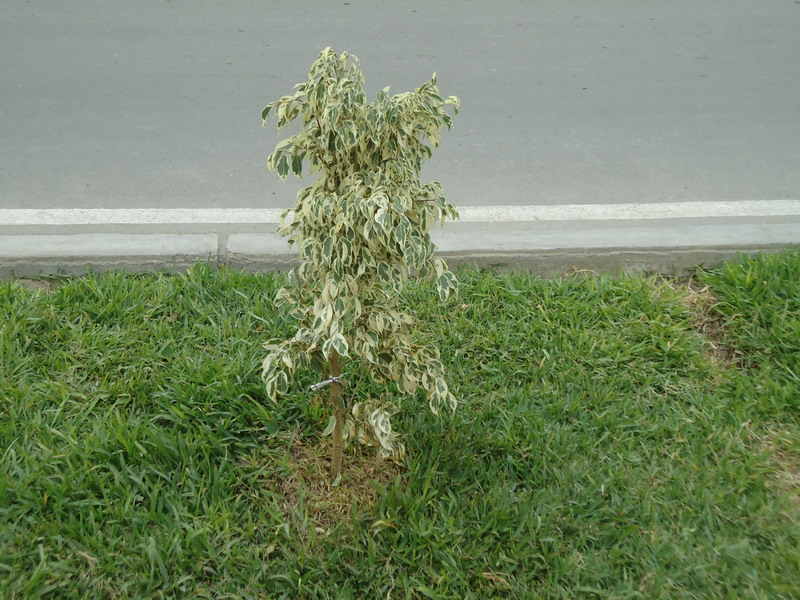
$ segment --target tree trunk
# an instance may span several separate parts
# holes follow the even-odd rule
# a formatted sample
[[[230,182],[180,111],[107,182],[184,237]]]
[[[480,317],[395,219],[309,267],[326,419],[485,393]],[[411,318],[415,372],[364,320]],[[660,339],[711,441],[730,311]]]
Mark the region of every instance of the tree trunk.
[[[330,389],[330,400],[335,418],[335,424],[333,432],[333,443],[331,469],[331,476],[334,481],[341,474],[343,455],[343,437],[344,411],[342,405],[342,385],[337,381],[332,381]],[[330,377],[337,377],[341,375],[338,352],[332,348],[330,360]]]

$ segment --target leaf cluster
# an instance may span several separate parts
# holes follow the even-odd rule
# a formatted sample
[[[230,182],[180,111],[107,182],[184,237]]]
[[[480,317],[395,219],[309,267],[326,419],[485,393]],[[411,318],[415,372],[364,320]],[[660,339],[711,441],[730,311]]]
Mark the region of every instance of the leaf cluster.
[[[399,296],[409,279],[435,282],[442,302],[457,289],[457,280],[442,259],[433,256],[435,247],[428,233],[435,223],[457,218],[457,209],[446,200],[439,182],[420,183],[420,170],[452,123],[447,106],[458,112],[459,98],[440,96],[435,76],[412,92],[390,95],[388,87],[380,91],[374,101],[368,103],[357,58],[326,48],[312,65],[307,81],[296,85],[295,92],[267,105],[262,114],[265,125],[271,114],[279,130],[298,121],[302,130],[279,143],[268,159],[268,166],[281,178],[314,174],[317,179],[298,192],[296,206],[282,215],[279,231],[300,253],[300,265],[290,271],[288,284],[276,294],[276,304],[284,306],[297,321],[298,329],[292,339],[271,341],[262,370],[270,398],[286,394],[297,369],[309,367],[326,376],[332,352],[352,362],[351,371],[360,363],[379,386],[391,382],[400,393],[413,394],[419,389],[426,391],[431,411],[454,410],[457,402],[447,386],[438,350],[415,342],[412,336],[413,319],[399,308]],[[372,410],[354,410],[354,418],[363,414],[364,438],[375,437],[386,456],[403,453],[388,423],[388,408],[371,398]]]

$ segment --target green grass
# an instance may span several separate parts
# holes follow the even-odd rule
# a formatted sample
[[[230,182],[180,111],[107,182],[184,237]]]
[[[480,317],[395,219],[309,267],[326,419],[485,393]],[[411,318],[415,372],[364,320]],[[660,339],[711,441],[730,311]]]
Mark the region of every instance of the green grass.
[[[800,251],[748,259],[698,274],[720,300],[711,310],[735,359],[728,367],[709,357],[707,340],[695,328],[682,286],[654,278],[570,277],[545,281],[523,274],[461,273],[461,296],[443,305],[430,289],[411,289],[405,298],[419,319],[419,335],[439,345],[461,406],[454,418],[432,418],[422,400],[407,399],[393,426],[406,434],[408,457],[401,467],[377,463],[370,453],[347,451],[343,485],[331,491],[322,476],[329,438],[319,438],[326,418],[299,381],[293,399],[274,405],[266,399],[259,374],[265,339],[288,335],[293,325],[271,305],[282,278],[197,267],[184,276],[104,274],[66,280],[51,293],[31,292],[15,281],[0,286],[0,597],[5,598],[787,598],[800,596],[800,513],[796,484],[800,460],[798,393]]]
[[[752,373],[752,377],[737,377],[735,393],[753,399],[759,410],[771,415],[780,415],[787,411],[796,415],[800,407],[800,251],[777,254],[761,254],[749,260],[731,262],[712,272],[701,272],[701,278],[712,287],[719,301],[712,311],[723,321],[741,368]]]

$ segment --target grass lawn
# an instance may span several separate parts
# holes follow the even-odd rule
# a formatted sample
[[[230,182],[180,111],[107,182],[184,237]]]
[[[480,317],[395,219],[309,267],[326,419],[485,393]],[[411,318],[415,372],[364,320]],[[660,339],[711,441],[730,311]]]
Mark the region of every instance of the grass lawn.
[[[320,438],[327,418],[301,380],[292,398],[276,406],[266,399],[260,376],[263,341],[290,334],[293,324],[271,304],[282,277],[215,270],[201,265],[182,276],[104,274],[66,280],[35,292],[18,282],[0,283],[0,598],[214,598],[798,598],[800,588],[800,250],[733,262],[717,270],[699,272],[688,284],[651,277],[614,278],[584,273],[547,281],[523,274],[462,271],[460,296],[443,305],[431,289],[411,289],[405,298],[418,318],[419,336],[439,344],[461,407],[453,418],[435,419],[422,399],[406,399],[393,425],[407,436],[405,464],[382,463],[371,449],[351,448],[346,452],[342,485],[331,489],[326,476],[330,438]],[[349,392],[361,398],[383,390],[363,385]]]

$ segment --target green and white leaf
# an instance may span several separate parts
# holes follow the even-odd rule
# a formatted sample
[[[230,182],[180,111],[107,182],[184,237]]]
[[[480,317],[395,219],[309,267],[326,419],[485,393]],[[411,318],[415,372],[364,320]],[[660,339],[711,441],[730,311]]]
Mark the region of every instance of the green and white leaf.
[[[420,389],[427,391],[430,408],[437,413],[455,408],[456,402],[446,383],[438,350],[414,344],[413,320],[398,308],[400,294],[411,276],[435,284],[443,302],[457,291],[457,280],[442,258],[434,257],[430,230],[436,222],[457,218],[457,209],[446,200],[439,182],[421,183],[420,170],[442,139],[442,130],[452,124],[448,106],[457,114],[461,104],[455,96],[441,97],[435,75],[412,92],[391,95],[388,87],[380,91],[372,102],[368,102],[363,88],[364,80],[356,57],[327,48],[314,60],[307,80],[295,86],[295,92],[265,106],[261,119],[274,118],[279,131],[295,122],[299,132],[279,142],[266,163],[279,177],[313,175],[315,179],[297,193],[295,209],[282,215],[278,232],[299,252],[300,264],[289,272],[287,286],[276,294],[275,302],[296,320],[297,331],[288,341],[270,340],[262,369],[268,396],[274,400],[287,392],[297,369],[312,367],[317,373],[329,373],[327,362],[334,351],[347,362],[347,372],[363,372],[377,384],[387,387],[386,394],[414,394]],[[398,458],[405,452],[391,426],[389,403],[370,400],[353,405],[354,420],[345,422],[346,436],[374,443],[384,456]]]

